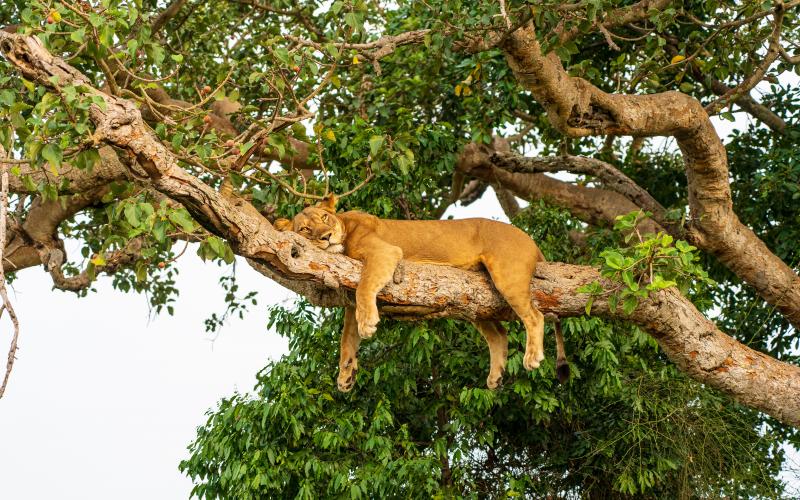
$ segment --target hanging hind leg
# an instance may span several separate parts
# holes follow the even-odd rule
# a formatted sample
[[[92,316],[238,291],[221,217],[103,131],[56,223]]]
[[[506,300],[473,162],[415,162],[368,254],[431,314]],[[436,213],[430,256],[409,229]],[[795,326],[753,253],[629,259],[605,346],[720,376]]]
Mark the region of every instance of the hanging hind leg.
[[[339,374],[337,380],[338,389],[343,392],[348,392],[353,388],[358,367],[358,350],[361,339],[358,333],[354,307],[345,307],[344,322],[340,346],[340,351]]]
[[[536,265],[535,255],[520,256],[516,255],[512,258],[498,259],[490,254],[482,256],[482,261],[489,273],[495,286],[524,324],[526,331],[526,346],[523,364],[527,370],[537,369],[544,358],[543,340],[544,332],[544,316],[532,305],[531,298],[530,284]]]
[[[487,380],[487,388],[494,389],[498,387],[502,384],[502,380],[506,365],[508,350],[508,343],[506,331],[499,322],[491,321],[483,321],[472,323],[485,339],[488,345],[490,353],[490,371]]]

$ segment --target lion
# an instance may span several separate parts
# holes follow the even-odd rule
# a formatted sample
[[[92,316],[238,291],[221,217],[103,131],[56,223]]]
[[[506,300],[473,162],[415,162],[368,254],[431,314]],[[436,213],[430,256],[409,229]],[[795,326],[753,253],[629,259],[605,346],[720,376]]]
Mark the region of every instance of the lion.
[[[526,331],[526,343],[523,364],[527,370],[537,369],[545,356],[543,346],[544,316],[532,305],[530,283],[538,262],[544,262],[545,258],[534,241],[525,233],[512,225],[481,218],[454,220],[387,220],[359,211],[336,212],[336,196],[329,195],[315,205],[306,208],[291,220],[278,218],[273,225],[279,231],[290,230],[308,239],[316,246],[329,252],[342,253],[363,263],[361,278],[356,290],[356,306],[345,309],[337,385],[341,392],[352,390],[358,365],[357,352],[361,339],[368,339],[375,333],[379,319],[376,297],[379,291],[392,280],[402,259],[412,262],[450,266],[471,270],[486,268],[494,285],[524,324]],[[490,369],[486,386],[492,390],[501,385],[506,365],[508,347],[507,332],[498,321],[486,320],[472,322],[488,343],[490,354]],[[563,382],[569,374],[561,331],[557,323],[556,334],[558,379]]]

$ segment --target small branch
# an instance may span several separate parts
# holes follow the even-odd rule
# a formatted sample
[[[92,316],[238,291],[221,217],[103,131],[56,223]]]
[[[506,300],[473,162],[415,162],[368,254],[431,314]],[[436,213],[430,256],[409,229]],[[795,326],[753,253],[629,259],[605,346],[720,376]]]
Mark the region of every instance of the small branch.
[[[737,86],[731,89],[723,95],[705,107],[708,114],[713,115],[717,113],[732,102],[733,102],[741,95],[747,95],[758,83],[762,81],[767,71],[772,64],[781,54],[780,40],[785,10],[782,2],[778,1],[774,9],[774,27],[769,39],[769,44],[767,53],[762,62],[750,76]]]
[[[512,28],[512,24],[510,19],[508,15],[505,3],[505,0],[499,0],[499,4],[502,18],[503,18],[506,24],[506,26],[509,30]]]
[[[596,23],[596,25],[601,32],[605,36],[606,42],[610,48],[616,51],[621,51],[620,47],[613,41],[612,36],[610,32],[603,23]]]
[[[14,330],[9,350],[5,375],[0,390],[0,399],[3,396],[16,358],[16,352],[18,348],[19,328],[19,323],[16,314],[7,294],[4,266],[4,254],[6,238],[8,199],[8,166],[4,161],[6,154],[4,149],[0,144],[0,297],[2,297],[3,306],[0,310],[0,316],[3,310],[7,311],[13,325]]]
[[[782,47],[779,49],[781,56],[787,63],[792,64],[796,64],[794,65],[800,64],[800,54],[798,54],[794,56],[790,56],[786,50]]]
[[[153,35],[157,34],[180,10],[186,3],[187,0],[174,0],[162,13],[158,15],[152,24],[151,30]]]
[[[367,58],[373,61],[377,61],[389,55],[395,51],[397,47],[420,42],[432,31],[428,29],[407,32],[397,35],[386,35],[372,42],[364,43],[347,43],[343,42],[331,44],[340,50],[356,50]],[[324,44],[304,39],[291,35],[285,35],[285,38],[302,46],[311,47],[320,51],[325,52]]]

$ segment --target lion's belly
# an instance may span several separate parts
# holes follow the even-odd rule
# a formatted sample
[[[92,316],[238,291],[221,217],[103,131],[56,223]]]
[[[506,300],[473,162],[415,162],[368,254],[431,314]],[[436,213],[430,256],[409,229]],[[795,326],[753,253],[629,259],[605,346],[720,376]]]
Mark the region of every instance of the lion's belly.
[[[425,264],[440,265],[445,265],[467,270],[477,270],[481,269],[482,265],[479,255],[470,256],[464,255],[460,255],[456,256],[450,255],[446,257],[442,256],[409,255],[404,255],[404,259],[412,262]]]

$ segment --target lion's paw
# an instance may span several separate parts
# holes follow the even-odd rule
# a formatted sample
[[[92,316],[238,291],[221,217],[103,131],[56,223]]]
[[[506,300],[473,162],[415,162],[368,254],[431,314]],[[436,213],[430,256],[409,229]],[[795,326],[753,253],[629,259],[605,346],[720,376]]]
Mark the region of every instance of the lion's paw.
[[[357,308],[356,313],[356,317],[358,332],[359,336],[363,339],[371,338],[377,329],[377,324],[379,320],[379,315],[376,307],[374,307],[368,309],[364,308]]]
[[[525,369],[529,371],[539,368],[540,364],[544,359],[544,354],[540,352],[526,352],[524,356],[523,363]]]
[[[342,392],[349,392],[354,386],[356,374],[358,370],[358,361],[356,357],[350,357],[345,363],[340,365],[339,376],[338,374],[337,383],[338,389]]]
[[[502,385],[503,378],[503,374],[495,375],[490,374],[487,378],[487,385],[488,389],[492,390],[496,389]]]
[[[354,370],[347,373],[341,371],[337,379],[337,386],[340,392],[348,392],[354,387],[356,371]]]

